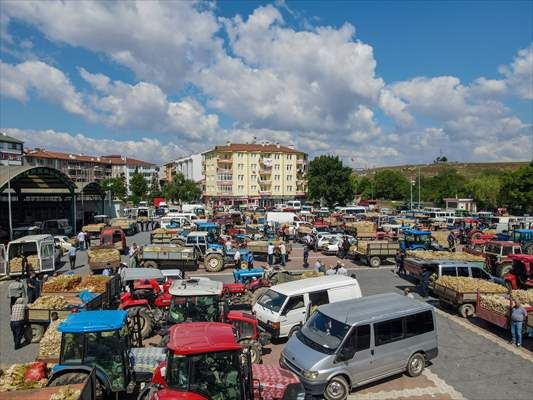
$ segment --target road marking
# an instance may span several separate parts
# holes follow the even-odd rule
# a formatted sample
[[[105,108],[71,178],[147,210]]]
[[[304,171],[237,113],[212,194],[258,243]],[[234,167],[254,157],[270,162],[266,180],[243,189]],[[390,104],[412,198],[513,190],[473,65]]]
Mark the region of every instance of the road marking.
[[[505,349],[521,357],[527,361],[533,362],[533,355],[526,350],[522,348],[518,348],[493,334],[482,329],[473,324],[467,320],[463,318],[452,315],[446,312],[435,307],[435,312],[440,315],[446,318],[455,322],[465,328],[487,339]]]
[[[360,394],[356,393],[350,395],[347,399],[358,400],[390,400],[400,398],[407,398],[424,396],[433,397],[439,395],[446,395],[452,398],[452,400],[466,400],[463,395],[436,375],[427,369],[425,369],[422,373],[427,379],[433,382],[434,386],[419,388],[383,391]]]

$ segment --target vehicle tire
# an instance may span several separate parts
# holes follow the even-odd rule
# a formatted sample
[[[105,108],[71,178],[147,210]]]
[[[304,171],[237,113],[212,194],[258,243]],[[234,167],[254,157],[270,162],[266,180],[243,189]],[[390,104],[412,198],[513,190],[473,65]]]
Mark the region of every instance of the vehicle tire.
[[[217,253],[211,253],[205,257],[204,264],[206,271],[211,272],[218,272],[222,270],[224,266],[224,260],[222,255]]]
[[[423,371],[425,367],[426,363],[426,360],[423,354],[419,353],[414,353],[409,359],[407,364],[406,371],[407,375],[411,377],[416,377],[420,375]]]
[[[244,340],[240,342],[240,344],[243,349],[248,348],[249,349],[251,362],[255,364],[258,364],[262,363],[262,347],[257,341],[253,340]]]
[[[459,314],[464,318],[474,317],[475,315],[475,307],[474,305],[469,303],[464,303],[466,304],[461,304],[458,309]]]
[[[48,382],[47,387],[53,387],[62,386],[76,384],[84,383],[88,376],[88,372],[78,371],[80,372],[68,372],[54,377]],[[104,399],[107,392],[105,387],[98,378],[96,381],[95,399]]]
[[[268,287],[260,287],[253,292],[252,301],[251,303],[252,307],[255,305],[261,295],[263,295],[268,289]]]
[[[375,257],[371,257],[368,262],[369,266],[373,268],[377,268],[381,265],[381,261],[380,257],[374,256]]]
[[[151,317],[148,312],[144,309],[140,307],[133,307],[128,310],[128,324],[135,327],[133,324],[134,320],[134,316],[139,312],[141,337],[144,339],[148,338],[151,334],[153,329],[153,322]]]
[[[293,326],[289,332],[288,337],[289,338],[291,337],[297,332],[301,329],[301,325],[295,325],[297,326]]]
[[[503,264],[498,267],[498,273],[499,277],[504,278],[504,276],[512,270],[512,264],[511,264],[505,263],[507,264]]]
[[[324,398],[327,400],[342,400],[347,399],[350,392],[350,389],[346,379],[341,376],[336,376],[329,381],[324,391]]]
[[[43,336],[45,331],[45,327],[43,325],[37,324],[30,324],[28,328],[26,328],[30,331],[28,332],[28,336],[31,340],[31,343],[39,343],[41,340]]]
[[[157,262],[148,260],[150,261],[144,261],[144,267],[147,268],[151,268],[158,269],[158,266]]]

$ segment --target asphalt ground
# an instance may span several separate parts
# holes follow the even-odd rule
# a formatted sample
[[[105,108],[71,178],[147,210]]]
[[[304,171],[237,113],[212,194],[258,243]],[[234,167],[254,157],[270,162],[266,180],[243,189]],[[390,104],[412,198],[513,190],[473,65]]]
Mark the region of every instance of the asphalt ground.
[[[467,320],[457,316],[454,310],[440,307],[435,298],[422,299],[416,295],[418,299],[430,302],[436,306],[439,343],[439,355],[419,378],[410,378],[404,375],[400,375],[360,388],[352,393],[350,398],[364,400],[411,399],[415,400],[430,399],[463,399],[482,400],[533,399],[533,339],[529,338],[524,339],[524,348],[518,349],[509,344],[509,333],[474,318]],[[392,265],[386,265],[376,269],[361,265],[350,260],[343,260],[350,273],[355,272],[364,296],[387,292],[401,292],[406,286],[416,291],[415,285],[410,281],[394,274]],[[15,351],[9,326],[9,304],[7,298],[7,287],[9,282],[0,282],[0,317],[2,321],[0,325],[0,368],[16,362],[28,362],[34,360],[38,351],[38,345],[31,344]],[[277,365],[285,341],[280,341],[266,347],[263,359],[265,363]],[[293,270],[302,269],[303,259],[301,246],[296,245],[286,268]],[[230,270],[212,274],[200,268],[193,275],[205,275],[224,282],[232,282],[232,275]],[[327,265],[334,265],[337,257],[311,252],[309,259],[310,266],[319,258]],[[85,251],[78,254],[76,273],[88,274]],[[128,243],[147,244],[149,238],[148,233],[140,233],[128,239]],[[60,271],[68,269],[65,257],[65,265]],[[262,266],[264,262],[257,261],[255,265]]]

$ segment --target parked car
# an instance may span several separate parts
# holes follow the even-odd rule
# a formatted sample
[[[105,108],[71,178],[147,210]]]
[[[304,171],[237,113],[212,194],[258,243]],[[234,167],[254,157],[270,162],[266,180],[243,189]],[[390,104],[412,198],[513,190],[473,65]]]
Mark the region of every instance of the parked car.
[[[72,246],[72,244],[69,240],[68,236],[57,235],[55,236],[54,237],[54,242],[56,246],[61,248],[64,254],[68,252]]]
[[[353,388],[397,374],[404,372],[413,377],[420,375],[423,371],[427,362],[438,355],[436,319],[431,305],[398,294],[390,293],[364,297],[320,306],[298,333],[290,338],[284,349],[280,361],[281,366],[298,375],[308,394],[322,396],[327,400],[337,400],[346,399]]]

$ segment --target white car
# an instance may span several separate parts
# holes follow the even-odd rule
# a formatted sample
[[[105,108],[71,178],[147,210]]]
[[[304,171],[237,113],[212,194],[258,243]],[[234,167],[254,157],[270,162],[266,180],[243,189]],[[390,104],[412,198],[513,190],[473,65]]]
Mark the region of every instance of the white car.
[[[64,253],[68,252],[72,246],[72,245],[69,241],[69,240],[68,236],[64,236],[58,235],[54,237],[54,241],[55,245],[59,245]]]
[[[321,234],[317,235],[318,239],[317,245],[319,249],[322,249],[331,241],[342,237],[344,235],[337,233],[323,233],[325,234]]]
[[[327,243],[323,249],[323,253],[326,254],[337,254],[339,250],[339,245],[341,244],[342,240],[342,235],[341,237],[337,237],[329,240],[328,245]],[[350,244],[351,245],[355,243],[356,243],[356,239],[352,236],[348,236],[348,240]]]

